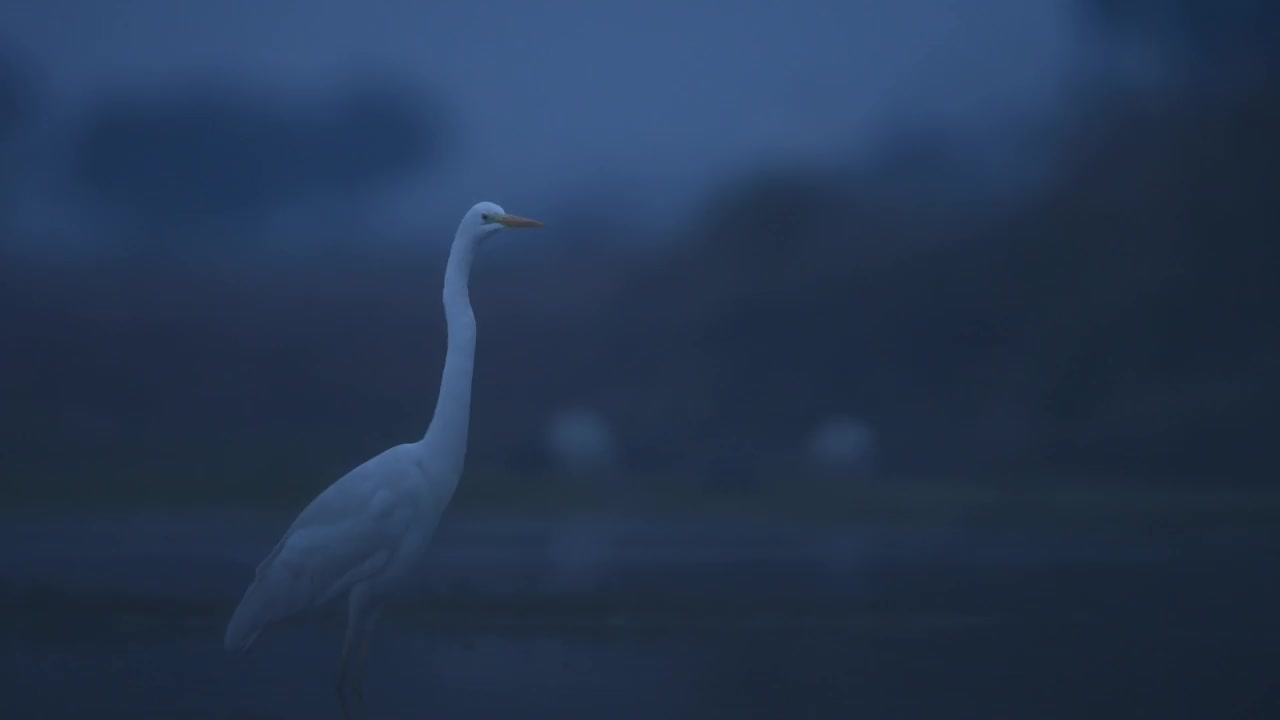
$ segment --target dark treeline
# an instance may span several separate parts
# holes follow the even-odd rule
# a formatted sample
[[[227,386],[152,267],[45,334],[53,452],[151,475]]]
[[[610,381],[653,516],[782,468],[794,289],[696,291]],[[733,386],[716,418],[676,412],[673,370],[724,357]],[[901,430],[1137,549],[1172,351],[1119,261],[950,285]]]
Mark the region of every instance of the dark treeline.
[[[497,464],[526,464],[546,415],[564,404],[591,403],[615,420],[631,459],[650,468],[733,463],[740,472],[796,451],[820,416],[845,409],[867,416],[881,429],[889,466],[924,473],[996,468],[1252,477],[1273,465],[1263,437],[1278,398],[1268,330],[1274,309],[1277,211],[1266,189],[1279,159],[1274,141],[1280,96],[1262,92],[1238,100],[1100,108],[1074,132],[1068,163],[1044,192],[994,220],[961,224],[876,198],[876,174],[768,176],[734,189],[703,217],[679,252],[632,256],[565,226],[534,269],[494,262],[479,271],[475,290],[483,334],[477,395],[477,460]],[[6,431],[24,447],[146,453],[158,443],[263,446],[285,443],[350,457],[425,424],[440,363],[443,329],[435,289],[442,257],[432,260],[321,259],[268,273],[209,263],[120,261],[89,266],[4,264],[5,325],[13,330],[4,355]]]
[[[11,140],[13,133],[29,120],[35,104],[34,91],[34,83],[20,60],[5,52],[0,52],[0,143],[5,143]]]
[[[477,468],[538,471],[545,419],[556,409],[585,403],[611,419],[632,468],[762,480],[793,464],[816,421],[838,411],[865,417],[877,428],[889,472],[958,475],[995,473],[1244,482],[1269,481],[1277,468],[1263,434],[1275,425],[1280,387],[1273,369],[1277,211],[1274,172],[1280,164],[1280,92],[1267,81],[1224,88],[1199,76],[1195,81],[1149,93],[1083,93],[1043,132],[1059,158],[1046,181],[1007,204],[972,213],[937,195],[937,176],[958,174],[946,153],[899,151],[880,164],[773,170],[727,185],[662,252],[601,222],[568,199],[555,227],[522,263],[485,259],[473,282],[481,333],[472,458]],[[242,247],[220,257],[204,248],[198,261],[179,252],[138,252],[91,263],[39,261],[11,254],[0,267],[6,465],[46,472],[135,468],[244,484],[271,471],[330,474],[426,427],[442,361],[444,329],[437,294],[444,257],[347,256],[334,249],[294,262],[257,263]],[[412,114],[373,102],[380,112],[335,114],[312,134],[279,133],[279,158],[321,145],[340,117],[364,118],[393,144],[347,167],[339,152],[326,167],[331,187],[396,174],[401,150],[425,159],[432,137]],[[115,204],[143,209],[136,196],[163,190],[143,162],[122,174],[114,137],[151,122],[152,110],[132,116],[113,104],[86,127],[77,166],[80,178],[103,197],[141,187]],[[217,197],[166,198],[166,211],[191,202],[188,215],[209,212]],[[181,121],[161,134],[174,153],[185,141]],[[228,178],[253,169],[225,158]],[[148,215],[154,227],[178,228],[181,222]]]
[[[418,96],[410,84],[372,77],[320,97],[286,97],[216,82],[188,83],[178,88],[132,92],[109,98],[91,111],[77,130],[72,177],[87,201],[114,211],[131,225],[133,243],[146,239],[148,253],[183,247],[172,241],[172,233],[212,221],[236,229],[223,239],[234,241],[270,213],[301,203],[323,204],[348,203],[364,199],[434,160],[443,143],[439,110]],[[167,230],[156,237],[146,229],[157,227]]]

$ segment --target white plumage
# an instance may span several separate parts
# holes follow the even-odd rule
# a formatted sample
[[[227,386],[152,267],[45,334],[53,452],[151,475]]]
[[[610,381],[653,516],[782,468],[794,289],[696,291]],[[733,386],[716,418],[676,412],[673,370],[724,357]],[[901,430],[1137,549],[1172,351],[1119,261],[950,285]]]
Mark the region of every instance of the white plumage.
[[[231,652],[245,652],[268,625],[346,594],[348,605],[347,627],[338,676],[338,694],[345,715],[351,717],[351,694],[360,699],[369,636],[386,598],[403,584],[422,557],[462,474],[467,442],[476,329],[467,285],[475,252],[481,241],[505,227],[540,227],[541,223],[510,215],[493,203],[478,203],[464,217],[455,236],[445,275],[443,299],[448,327],[448,349],[434,416],[424,436],[418,441],[392,447],[350,471],[324,491],[305,508],[259,567],[226,629],[225,646]]]

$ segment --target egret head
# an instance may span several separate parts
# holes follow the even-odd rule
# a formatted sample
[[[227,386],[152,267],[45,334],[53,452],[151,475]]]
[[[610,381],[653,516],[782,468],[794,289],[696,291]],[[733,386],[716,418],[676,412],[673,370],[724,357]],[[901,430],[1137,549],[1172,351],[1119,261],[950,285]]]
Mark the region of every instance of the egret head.
[[[542,227],[542,223],[535,220],[508,214],[499,205],[489,202],[481,202],[472,207],[464,218],[463,226],[469,228],[480,237],[486,237],[500,230],[508,228],[535,228]]]

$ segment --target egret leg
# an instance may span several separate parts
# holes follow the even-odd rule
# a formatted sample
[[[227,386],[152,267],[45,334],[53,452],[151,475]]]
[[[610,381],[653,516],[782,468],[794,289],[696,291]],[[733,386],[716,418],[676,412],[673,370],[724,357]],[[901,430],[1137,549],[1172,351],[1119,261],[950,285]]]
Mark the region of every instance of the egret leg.
[[[371,620],[376,616],[376,607],[371,604],[367,587],[361,584],[351,590],[348,599],[348,619],[337,679],[337,691],[339,702],[346,720],[351,720],[356,717],[363,717],[362,693],[354,693],[356,702],[351,701],[352,678],[354,666],[358,666],[363,664],[359,657],[364,652],[360,649],[367,645],[367,635],[372,624]],[[358,682],[359,672],[356,676]]]
[[[345,720],[352,720],[351,706],[348,698],[347,689],[352,643],[350,625],[344,642],[336,680],[336,690],[339,703]]]
[[[349,639],[344,644],[336,680],[336,692],[343,716],[347,720],[352,720],[351,708],[348,702],[346,690],[346,680],[348,672],[348,661],[350,644]]]
[[[368,653],[370,642],[377,619],[381,610],[381,604],[377,604],[365,615],[355,650],[353,692],[357,700],[363,704],[364,683],[366,675]]]

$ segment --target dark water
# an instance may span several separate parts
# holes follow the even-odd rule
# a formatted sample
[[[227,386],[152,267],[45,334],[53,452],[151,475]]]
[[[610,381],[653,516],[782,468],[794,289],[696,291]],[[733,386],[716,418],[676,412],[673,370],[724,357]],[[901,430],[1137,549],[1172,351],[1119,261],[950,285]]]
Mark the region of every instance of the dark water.
[[[715,718],[1280,718],[1280,542],[1269,532],[1010,533],[881,528],[811,531],[704,523],[632,524],[596,519],[551,526],[510,521],[457,522],[443,529],[422,588],[383,621],[371,652],[367,707],[373,718]],[[220,648],[224,620],[280,523],[270,518],[146,518],[14,522],[5,526],[5,631],[0,641],[0,692],[8,718],[339,718],[332,688],[341,630],[337,616],[318,616],[273,630],[244,658],[229,658]]]

